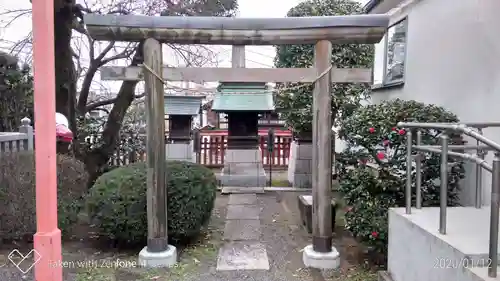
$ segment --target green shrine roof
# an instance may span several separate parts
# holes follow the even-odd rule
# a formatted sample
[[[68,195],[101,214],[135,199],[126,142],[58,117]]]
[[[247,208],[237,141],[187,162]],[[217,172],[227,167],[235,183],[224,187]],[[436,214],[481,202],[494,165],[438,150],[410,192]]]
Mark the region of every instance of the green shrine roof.
[[[164,95],[165,113],[167,115],[195,115],[199,114],[201,103],[205,96],[196,96],[174,95]]]
[[[241,82],[237,83],[222,83],[219,87],[219,91],[215,96],[212,107],[212,110],[221,112],[234,111],[274,111],[274,105],[272,92],[267,91],[266,83],[252,83]]]

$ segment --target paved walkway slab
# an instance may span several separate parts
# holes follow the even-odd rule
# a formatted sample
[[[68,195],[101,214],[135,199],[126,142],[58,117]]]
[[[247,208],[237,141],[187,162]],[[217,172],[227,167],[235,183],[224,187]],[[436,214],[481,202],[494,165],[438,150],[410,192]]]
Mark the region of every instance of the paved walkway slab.
[[[230,220],[237,219],[241,219],[258,220],[259,218],[260,211],[260,207],[256,205],[228,205],[227,208],[227,214],[226,219]]]
[[[233,194],[229,196],[229,200],[228,204],[231,205],[253,205],[257,203],[257,198],[256,194]]]
[[[225,225],[224,234],[224,239],[227,240],[237,241],[242,240],[259,240],[261,234],[260,225],[260,220],[227,220]]]
[[[257,242],[234,242],[225,244],[220,250],[217,265],[217,270],[220,271],[243,270],[269,270],[269,261],[265,245]]]

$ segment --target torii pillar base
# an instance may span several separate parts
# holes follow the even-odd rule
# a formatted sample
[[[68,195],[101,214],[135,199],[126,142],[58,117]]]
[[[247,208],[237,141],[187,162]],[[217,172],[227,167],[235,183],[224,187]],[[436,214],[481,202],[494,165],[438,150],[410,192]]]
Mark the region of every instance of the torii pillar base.
[[[340,267],[340,255],[338,251],[333,246],[330,252],[326,252],[324,253],[313,250],[313,245],[307,245],[303,250],[303,262],[306,267],[320,269],[336,269]]]
[[[172,245],[168,245],[167,250],[160,252],[153,252],[149,251],[147,247],[145,247],[141,250],[139,254],[139,258],[138,262],[141,267],[150,268],[161,268],[174,266],[177,262],[177,251],[176,247]]]
[[[51,232],[37,232],[34,236],[34,240],[33,261],[36,266],[36,280],[40,280],[45,281],[45,280],[62,281],[62,266],[53,266],[62,262],[62,258],[61,233],[59,229],[56,229]],[[29,254],[25,257],[27,258]]]

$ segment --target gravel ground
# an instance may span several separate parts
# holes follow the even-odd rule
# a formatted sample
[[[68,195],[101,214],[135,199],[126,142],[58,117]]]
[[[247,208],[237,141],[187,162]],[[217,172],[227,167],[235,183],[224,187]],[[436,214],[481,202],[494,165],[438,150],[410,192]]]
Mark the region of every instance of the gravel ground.
[[[312,239],[300,225],[297,204],[297,192],[291,193],[268,193],[258,196],[258,202],[261,208],[261,225],[262,231],[261,242],[266,246],[270,264],[270,271],[216,271],[218,250],[223,243],[222,238],[226,214],[226,207],[229,196],[218,196],[210,225],[198,243],[186,249],[180,249],[180,261],[176,267],[169,269],[157,269],[153,270],[133,267],[138,251],[128,252],[98,251],[95,247],[90,247],[88,242],[73,242],[64,244],[64,261],[75,261],[72,266],[64,269],[64,281],[145,281],[149,280],[166,281],[263,281],[310,281],[351,280],[343,278],[351,273],[354,267],[359,260],[359,250],[354,240],[344,233],[341,227],[336,231],[334,242],[343,257],[340,270],[332,272],[321,272],[303,268],[301,251]],[[8,251],[2,251],[0,255],[0,281],[34,280],[31,273],[25,276],[7,260]],[[78,265],[76,261],[87,261]]]

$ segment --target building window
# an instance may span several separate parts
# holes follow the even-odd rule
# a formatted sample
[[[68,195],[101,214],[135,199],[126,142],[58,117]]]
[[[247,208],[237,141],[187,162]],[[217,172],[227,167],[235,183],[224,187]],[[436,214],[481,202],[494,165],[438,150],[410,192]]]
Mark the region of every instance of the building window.
[[[389,85],[395,83],[404,81],[405,62],[406,54],[407,24],[407,19],[405,19],[390,27],[389,28],[385,36],[382,38],[381,42],[375,45],[374,79],[374,85]]]
[[[384,36],[381,41],[377,44],[375,46],[375,50],[373,74],[374,75],[373,79],[373,83],[376,85],[382,85],[384,82],[384,72],[385,66],[384,68],[385,54],[385,44],[386,36]]]

